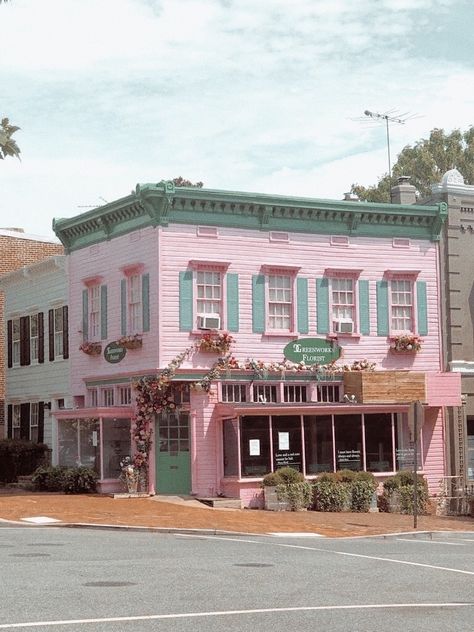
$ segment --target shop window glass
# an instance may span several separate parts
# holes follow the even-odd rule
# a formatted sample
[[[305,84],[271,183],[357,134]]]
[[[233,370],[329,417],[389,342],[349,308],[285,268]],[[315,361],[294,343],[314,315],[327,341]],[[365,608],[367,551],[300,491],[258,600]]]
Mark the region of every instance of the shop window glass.
[[[467,474],[470,481],[474,480],[474,418],[469,418],[467,421]]]
[[[257,402],[266,403],[273,402],[271,403],[277,402],[277,385],[259,384],[254,384],[253,389],[253,401]]]
[[[388,472],[393,470],[392,433],[392,417],[391,413],[382,413],[378,414],[368,414],[364,415],[365,435],[366,459],[366,470],[372,472]]]
[[[414,444],[410,437],[407,414],[397,414],[397,418],[395,428],[395,444],[396,466],[396,470],[413,470],[414,464]],[[417,460],[417,469],[423,469],[421,449],[422,441],[422,432],[420,432],[420,440],[418,441]]]
[[[270,445],[269,418],[266,416],[247,416],[242,418],[241,435],[241,470],[242,476],[255,477],[261,477],[271,471],[270,454]]]
[[[96,419],[82,419],[78,420],[61,420],[58,425],[59,465],[71,467],[86,466],[100,473],[100,432],[99,421]]]
[[[223,425],[223,438],[224,472],[224,476],[238,476],[238,447],[237,420],[229,419],[231,420],[224,420]]]
[[[318,474],[322,472],[330,472],[334,471],[333,447],[332,420],[330,415],[324,416],[304,416],[304,423],[305,450],[306,470],[306,474]]]
[[[335,415],[334,419],[335,425],[336,453],[336,470],[348,469],[358,471],[363,469],[362,452],[362,432],[361,415]]]
[[[307,390],[306,386],[302,385],[284,385],[284,402],[294,403],[305,402],[307,401]]]
[[[281,467],[289,466],[302,472],[302,452],[301,429],[301,421],[300,416],[279,416],[272,418],[273,459],[273,469],[276,470]]]
[[[121,472],[120,461],[126,456],[130,456],[131,452],[130,420],[125,418],[119,418],[115,419],[103,419],[103,453],[104,465],[103,474],[104,478],[119,478]]]

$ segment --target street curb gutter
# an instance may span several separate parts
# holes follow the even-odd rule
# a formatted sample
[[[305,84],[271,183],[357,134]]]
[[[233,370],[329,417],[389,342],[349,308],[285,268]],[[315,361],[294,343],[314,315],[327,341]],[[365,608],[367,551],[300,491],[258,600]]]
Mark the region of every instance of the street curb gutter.
[[[73,528],[97,530],[113,530],[133,532],[146,532],[172,534],[199,535],[212,535],[235,536],[242,536],[246,537],[253,536],[264,536],[268,534],[258,534],[246,532],[238,532],[215,529],[196,529],[184,528],[162,527],[131,526],[125,525],[93,524],[95,523],[58,523],[50,526],[58,526],[68,528]]]

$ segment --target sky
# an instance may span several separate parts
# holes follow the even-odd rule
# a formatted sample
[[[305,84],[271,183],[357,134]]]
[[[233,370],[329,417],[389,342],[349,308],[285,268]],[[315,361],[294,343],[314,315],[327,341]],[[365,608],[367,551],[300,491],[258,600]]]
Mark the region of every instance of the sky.
[[[467,130],[474,122],[474,59],[472,47],[473,0],[11,0],[0,5],[0,114],[22,129],[14,135],[21,149],[21,161],[10,158],[0,162],[0,227],[22,227],[27,233],[53,237],[52,218],[71,217],[129,194],[138,183],[150,183],[181,176],[213,188],[341,200],[353,183],[372,185],[388,170],[385,122],[364,117],[365,110],[407,119],[404,124],[393,122],[389,126],[392,164],[403,147],[429,135],[431,128]]]

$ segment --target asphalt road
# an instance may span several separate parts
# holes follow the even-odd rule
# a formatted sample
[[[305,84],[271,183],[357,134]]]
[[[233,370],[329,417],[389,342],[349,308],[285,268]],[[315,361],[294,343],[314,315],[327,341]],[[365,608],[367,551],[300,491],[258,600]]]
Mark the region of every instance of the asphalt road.
[[[3,526],[0,530],[0,630],[19,630],[81,632],[174,632],[178,631],[229,632],[301,632],[321,630],[341,631],[470,632],[474,627],[474,533],[451,533],[430,537],[425,535],[378,538],[332,539],[309,537],[228,537],[155,534],[105,530],[83,530],[35,527],[21,528]]]

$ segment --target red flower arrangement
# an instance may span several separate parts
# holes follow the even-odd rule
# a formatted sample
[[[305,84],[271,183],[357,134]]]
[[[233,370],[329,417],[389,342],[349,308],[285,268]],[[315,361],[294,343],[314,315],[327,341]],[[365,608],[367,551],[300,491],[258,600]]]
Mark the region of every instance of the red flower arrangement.
[[[235,339],[227,332],[219,333],[214,333],[210,332],[203,335],[200,340],[196,344],[196,348],[200,351],[218,353],[227,353]]]
[[[417,335],[413,334],[403,334],[394,337],[391,342],[390,348],[397,352],[417,352],[421,350],[423,339]]]
[[[79,350],[88,355],[97,356],[101,354],[102,350],[102,346],[100,342],[93,342],[85,341],[80,345]]]

